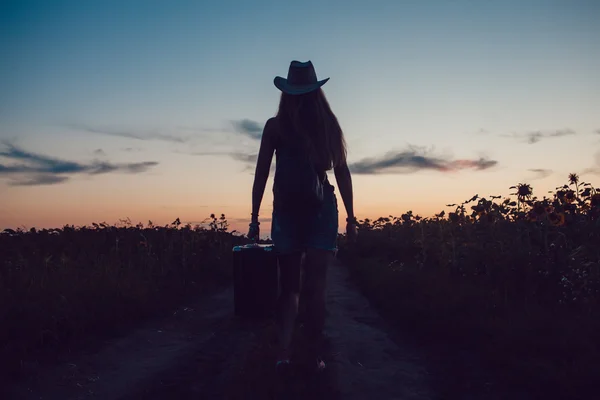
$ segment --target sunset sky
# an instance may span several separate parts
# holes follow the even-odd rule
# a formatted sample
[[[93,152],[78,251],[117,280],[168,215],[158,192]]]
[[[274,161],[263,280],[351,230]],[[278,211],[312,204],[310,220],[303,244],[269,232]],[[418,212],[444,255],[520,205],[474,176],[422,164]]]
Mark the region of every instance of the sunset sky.
[[[510,185],[528,181],[539,197],[565,181],[569,172],[578,172],[584,180],[600,186],[600,2],[595,0],[413,1],[392,0],[216,1],[29,1],[0,1],[0,228],[58,227],[68,224],[114,223],[127,216],[134,222],[165,224],[179,217],[182,222],[200,222],[212,213],[225,213],[234,228],[245,231],[251,209],[254,160],[264,122],[276,113],[280,92],[272,85],[275,75],[286,76],[290,60],[313,61],[319,78],[332,78],[323,88],[345,132],[355,190],[355,208],[358,218],[397,215],[408,210],[426,216],[475,195],[508,195]],[[270,178],[261,210],[263,233],[269,233],[272,196]],[[347,217],[340,198],[340,221]]]

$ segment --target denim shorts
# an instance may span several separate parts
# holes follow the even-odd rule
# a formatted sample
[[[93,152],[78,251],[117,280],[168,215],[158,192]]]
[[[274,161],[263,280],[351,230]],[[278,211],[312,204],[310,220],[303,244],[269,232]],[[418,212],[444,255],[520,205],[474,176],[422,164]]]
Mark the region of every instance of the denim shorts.
[[[271,238],[273,242],[275,250],[280,253],[289,253],[299,251],[303,251],[308,248],[337,251],[338,221],[339,212],[334,187],[330,184],[326,184],[324,188],[324,201],[320,208],[319,212],[307,218],[298,219],[297,216],[279,212],[275,208],[272,215],[272,223]]]

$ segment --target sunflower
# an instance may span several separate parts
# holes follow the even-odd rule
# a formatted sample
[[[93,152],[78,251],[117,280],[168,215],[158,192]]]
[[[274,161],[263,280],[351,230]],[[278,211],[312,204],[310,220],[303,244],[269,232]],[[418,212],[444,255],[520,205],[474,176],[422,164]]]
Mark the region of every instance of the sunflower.
[[[559,213],[553,212],[548,215],[548,218],[551,224],[555,226],[560,226],[564,225],[565,221],[565,217],[564,213]]]
[[[575,173],[570,173],[568,177],[570,184],[575,184],[576,186],[579,182],[579,176]]]
[[[567,203],[571,203],[575,201],[576,199],[575,193],[573,190],[569,190],[565,192],[564,198]]]
[[[532,187],[528,184],[521,184],[521,183],[517,185],[517,195],[521,198],[527,198],[531,197],[532,193]]]

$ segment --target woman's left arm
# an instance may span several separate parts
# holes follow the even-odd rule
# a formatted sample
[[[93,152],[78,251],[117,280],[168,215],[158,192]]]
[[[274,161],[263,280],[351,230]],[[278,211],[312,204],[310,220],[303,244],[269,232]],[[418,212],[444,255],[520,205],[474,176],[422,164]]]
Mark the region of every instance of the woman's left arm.
[[[252,192],[252,222],[257,222],[260,207],[269,175],[273,156],[275,150],[274,141],[275,135],[277,134],[276,127],[276,122],[274,118],[270,118],[267,122],[264,127],[256,165],[254,181]]]

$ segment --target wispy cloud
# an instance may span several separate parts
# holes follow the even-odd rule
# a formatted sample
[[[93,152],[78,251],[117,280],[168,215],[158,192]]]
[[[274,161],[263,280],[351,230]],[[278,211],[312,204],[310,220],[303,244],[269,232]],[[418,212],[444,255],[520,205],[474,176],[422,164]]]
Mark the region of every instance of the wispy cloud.
[[[593,132],[600,135],[600,129],[597,129]]]
[[[227,156],[233,158],[234,160],[249,164],[255,164],[259,155],[255,153],[248,153],[232,151],[200,151],[198,152],[183,152],[183,154],[187,154],[197,156]],[[181,151],[177,153],[182,153]]]
[[[478,159],[451,159],[446,157],[429,155],[427,151],[415,147],[411,147],[407,150],[399,152],[389,152],[380,157],[368,158],[356,162],[349,165],[350,170],[354,173],[359,174],[407,173],[416,172],[420,170],[434,170],[442,172],[449,172],[467,169],[483,170],[491,168],[498,164],[497,160],[492,160],[482,157]],[[245,171],[253,171],[257,161],[258,154],[232,151],[206,151],[204,152],[192,152],[187,154],[198,156],[227,156],[246,165]],[[271,170],[272,174],[275,169],[275,163],[272,163]]]
[[[461,159],[453,160],[446,157],[429,155],[425,150],[410,147],[408,150],[397,152],[389,152],[379,157],[367,158],[350,164],[349,167],[352,172],[356,174],[412,173],[424,170],[430,170],[442,172],[451,172],[466,169],[485,170],[497,165],[497,161],[484,158],[474,159]]]
[[[258,158],[258,154],[249,154],[237,152],[229,154],[234,160],[240,161],[249,164],[256,164]]]
[[[67,181],[68,177],[64,176],[54,175],[40,175],[34,176],[28,178],[24,178],[19,180],[13,180],[8,183],[11,186],[30,186],[47,185],[51,185],[63,183]]]
[[[180,154],[184,154],[196,156],[220,156],[229,155],[230,153],[231,152],[223,151],[183,151],[175,150],[174,153]]]
[[[535,168],[527,170],[536,174],[536,177],[532,179],[541,179],[545,178],[549,176],[553,173],[553,171],[549,169],[538,168]]]
[[[72,129],[98,134],[127,138],[144,141],[151,140],[157,140],[175,143],[185,143],[190,141],[191,137],[153,131],[136,131],[124,129],[119,129],[112,127],[98,127],[82,124],[67,124],[64,125]]]
[[[103,150],[99,148],[100,149],[96,149],[93,153],[94,155],[105,156],[106,154]]]
[[[135,147],[125,147],[127,148],[123,148],[122,151],[129,152],[138,152],[142,150],[141,148]]]
[[[244,119],[240,120],[235,120],[231,122],[237,132],[245,135],[253,139],[260,140],[262,135],[263,128],[263,124],[257,122],[249,119]]]
[[[206,139],[214,141],[218,140],[227,142],[233,140],[232,138],[226,139],[227,135],[221,134],[241,134],[254,140],[260,140],[261,138],[264,124],[248,119],[235,120],[227,121],[223,127],[205,127],[177,126],[170,129],[154,129],[150,130],[123,128],[107,126],[98,126],[80,123],[72,123],[62,124],[62,126],[82,132],[119,137],[142,141],[146,141],[155,140],[182,144],[187,143],[192,144],[198,139]],[[216,134],[220,134],[220,136],[213,136]],[[134,149],[132,146],[128,149]]]
[[[582,174],[596,174],[600,175],[600,152],[597,152],[594,157],[595,161],[593,166],[582,171]]]
[[[116,164],[104,161],[94,161],[87,163],[63,160],[27,151],[9,143],[3,142],[5,149],[0,150],[0,157],[13,161],[11,165],[0,164],[0,177],[7,177],[11,179],[10,185],[25,186],[56,184],[66,182],[70,175],[80,174],[95,175],[117,172],[134,173],[142,173],[155,166],[159,162],[150,161],[135,163]]]
[[[500,136],[513,138],[526,143],[530,144],[534,144],[539,142],[544,139],[549,138],[555,138],[574,135],[577,133],[573,130],[568,128],[549,131],[534,131],[520,134],[516,133],[510,134],[504,134]]]
[[[231,152],[221,151],[210,151],[206,152],[194,152],[184,153],[187,154],[197,156],[226,156],[243,163],[246,167],[242,171],[249,171],[254,173],[257,161],[258,154],[254,153],[249,153],[230,151]],[[270,174],[274,174],[275,170],[275,162],[273,161],[270,168]]]
[[[600,175],[600,166],[598,167],[593,167],[587,168],[582,171],[582,174],[591,174]]]

